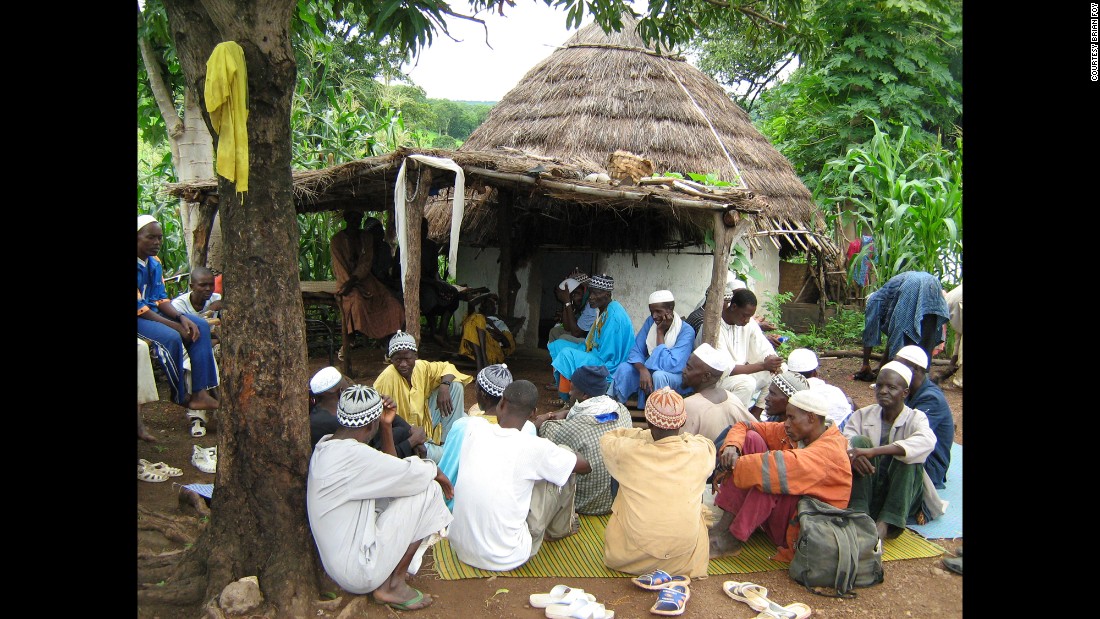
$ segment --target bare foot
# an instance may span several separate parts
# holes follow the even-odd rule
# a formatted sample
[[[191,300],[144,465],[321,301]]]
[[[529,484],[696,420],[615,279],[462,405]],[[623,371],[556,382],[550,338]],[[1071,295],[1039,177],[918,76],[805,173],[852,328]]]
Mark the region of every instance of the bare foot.
[[[187,408],[195,410],[215,410],[219,408],[220,404],[207,390],[192,393],[189,400],[185,405]]]
[[[181,487],[178,496],[178,505],[181,512],[187,513],[193,510],[199,517],[208,516],[212,513],[203,496],[185,487]]]
[[[137,433],[139,439],[145,441],[153,443],[157,442],[157,439],[150,433],[148,431],[143,424],[139,424]]]

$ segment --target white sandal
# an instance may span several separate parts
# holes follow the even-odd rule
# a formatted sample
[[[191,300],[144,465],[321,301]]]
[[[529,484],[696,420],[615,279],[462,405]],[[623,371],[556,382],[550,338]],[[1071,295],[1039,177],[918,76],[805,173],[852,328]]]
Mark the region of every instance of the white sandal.
[[[545,616],[550,619],[612,619],[616,616],[614,610],[607,610],[603,604],[580,598],[567,605],[563,604],[555,604],[545,607]]]
[[[137,476],[138,480],[149,482],[163,482],[168,479],[167,475],[148,468],[143,464],[139,463],[138,465]]]
[[[581,599],[585,599],[591,602],[595,601],[595,595],[585,593],[583,589],[577,589],[569,587],[565,585],[560,584],[554,586],[549,593],[541,593],[531,594],[529,600],[531,606],[535,608],[545,608],[557,604],[571,604],[574,600]]]
[[[138,463],[144,466],[149,470],[165,475],[168,477],[178,477],[183,475],[182,469],[172,467],[163,462],[151,463],[144,459],[140,459]]]
[[[191,428],[190,430],[191,436],[196,438],[206,436],[206,431],[205,424],[201,418],[192,418],[191,423]]]

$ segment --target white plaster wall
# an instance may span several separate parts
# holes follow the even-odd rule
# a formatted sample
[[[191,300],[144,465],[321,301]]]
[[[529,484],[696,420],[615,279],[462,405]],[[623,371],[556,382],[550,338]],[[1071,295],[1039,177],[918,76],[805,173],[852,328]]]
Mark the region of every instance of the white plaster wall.
[[[702,298],[710,282],[713,259],[704,247],[687,249],[680,253],[668,252],[655,254],[638,252],[636,268],[633,253],[599,254],[595,273],[606,272],[615,278],[614,300],[620,301],[630,316],[636,332],[648,316],[648,297],[654,290],[667,289],[672,291],[676,299],[676,310],[685,317]],[[470,287],[484,286],[496,293],[499,269],[498,248],[482,248],[460,245],[458,256],[457,282]],[[530,347],[537,345],[538,306],[543,282],[531,280],[539,271],[529,263],[517,271],[517,277],[522,284],[516,303],[514,315],[527,317],[523,327],[515,334],[517,346]],[[765,276],[762,280],[750,282],[750,287],[758,297],[760,305],[758,313],[763,312],[763,303],[778,291],[779,275],[779,255],[770,241],[758,251],[750,247],[750,255],[756,269]],[[456,313],[456,320],[460,323],[467,313],[464,302]],[[531,261],[546,259],[550,254],[537,251]]]

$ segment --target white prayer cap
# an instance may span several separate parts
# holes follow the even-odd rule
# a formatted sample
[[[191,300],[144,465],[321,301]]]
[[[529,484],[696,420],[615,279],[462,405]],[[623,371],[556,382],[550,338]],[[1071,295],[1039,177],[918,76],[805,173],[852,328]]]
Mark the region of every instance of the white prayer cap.
[[[139,215],[137,218],[137,229],[139,232],[142,228],[150,223],[159,223],[156,218],[150,215]]]
[[[342,380],[342,375],[338,369],[332,366],[328,366],[318,371],[311,379],[309,384],[311,392],[316,395],[326,392],[336,386]]]
[[[734,292],[739,289],[746,288],[748,287],[742,280],[738,279],[732,271],[727,271],[727,278],[724,289],[724,300],[728,300],[732,298]]]
[[[649,297],[648,303],[651,304],[667,302],[674,302],[674,297],[672,292],[668,290],[659,290],[652,293]]]
[[[904,380],[907,387],[911,384],[912,372],[908,367],[901,363],[896,361],[890,361],[882,366],[880,369],[879,374],[884,370],[891,370],[899,374]]]
[[[807,348],[799,348],[791,351],[787,361],[788,369],[795,372],[808,372],[817,368],[819,363],[815,353]]]
[[[717,350],[709,344],[703,343],[692,352],[702,361],[713,369],[721,373],[723,376],[733,369],[735,364],[734,360],[727,350]]]
[[[559,289],[567,290],[571,293],[576,288],[580,285],[576,279],[572,278],[567,278],[558,285]]]
[[[895,355],[895,360],[900,359],[905,359],[924,369],[928,369],[928,357],[924,350],[918,346],[912,345],[907,345],[899,350]]]
[[[810,412],[822,417],[827,417],[829,410],[829,402],[820,392],[810,389],[797,391],[789,397],[788,404],[788,408],[793,406],[803,411]]]

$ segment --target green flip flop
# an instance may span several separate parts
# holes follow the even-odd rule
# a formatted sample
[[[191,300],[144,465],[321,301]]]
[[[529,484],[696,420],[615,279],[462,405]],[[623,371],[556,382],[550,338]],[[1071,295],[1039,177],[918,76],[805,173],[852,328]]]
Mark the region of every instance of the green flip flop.
[[[427,606],[412,608],[424,599],[424,594],[420,590],[413,588],[416,593],[414,597],[404,602],[396,603],[398,602],[385,602],[384,605],[398,610],[418,610],[422,608],[426,608]]]

